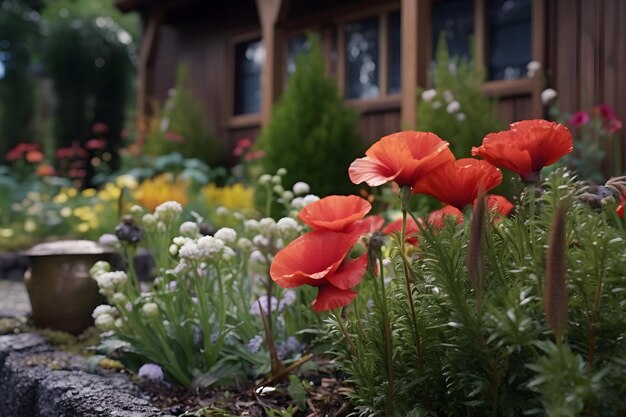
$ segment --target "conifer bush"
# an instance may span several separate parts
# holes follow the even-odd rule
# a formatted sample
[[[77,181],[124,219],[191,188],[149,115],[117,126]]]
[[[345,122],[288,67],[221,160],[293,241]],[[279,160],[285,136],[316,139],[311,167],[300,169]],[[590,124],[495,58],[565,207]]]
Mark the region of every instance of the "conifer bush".
[[[306,182],[322,196],[332,193],[343,194],[357,190],[344,176],[349,164],[360,152],[360,141],[356,132],[357,112],[345,107],[333,81],[325,75],[324,63],[318,41],[311,37],[312,48],[309,53],[298,56],[296,70],[289,80],[285,93],[273,108],[270,122],[263,130],[259,138],[259,146],[267,152],[263,160],[264,172],[274,172],[280,168],[287,168],[285,182],[289,184],[300,180]]]

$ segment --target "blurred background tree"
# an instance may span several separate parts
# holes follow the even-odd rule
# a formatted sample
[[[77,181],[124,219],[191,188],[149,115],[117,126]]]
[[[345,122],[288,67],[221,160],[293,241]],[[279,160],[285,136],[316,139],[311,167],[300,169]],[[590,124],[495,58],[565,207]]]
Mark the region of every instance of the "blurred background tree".
[[[40,16],[28,3],[15,0],[0,0],[0,151],[0,155],[4,155],[19,142],[32,141],[34,133],[33,120],[35,108],[35,90],[33,80],[28,71],[33,61],[34,51],[40,36]]]

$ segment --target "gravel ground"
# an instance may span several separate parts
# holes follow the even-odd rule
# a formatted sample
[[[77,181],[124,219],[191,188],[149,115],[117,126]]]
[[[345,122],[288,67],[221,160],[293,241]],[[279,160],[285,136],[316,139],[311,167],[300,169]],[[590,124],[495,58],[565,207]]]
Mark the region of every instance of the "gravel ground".
[[[31,311],[31,307],[27,292],[23,282],[0,279],[0,317],[10,315],[8,316],[26,315]]]

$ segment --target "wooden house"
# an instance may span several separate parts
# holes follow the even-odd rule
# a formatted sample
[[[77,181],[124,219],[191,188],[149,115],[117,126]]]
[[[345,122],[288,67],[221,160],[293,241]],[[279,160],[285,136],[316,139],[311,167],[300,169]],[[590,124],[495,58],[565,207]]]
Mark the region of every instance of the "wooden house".
[[[362,115],[359,128],[365,141],[373,142],[383,135],[415,125],[417,88],[428,88],[433,48],[439,33],[445,31],[451,53],[468,56],[472,41],[476,61],[488,75],[482,89],[487,96],[496,97],[499,116],[504,121],[545,117],[540,95],[548,87],[557,91],[560,109],[571,112],[604,103],[615,109],[622,121],[626,121],[626,0],[203,0],[114,0],[121,11],[141,13],[144,32],[140,44],[138,103],[139,116],[146,115],[150,99],[164,100],[175,83],[176,68],[179,63],[188,64],[194,93],[204,104],[207,118],[219,136],[232,148],[241,137],[256,137],[260,128],[269,118],[271,105],[278,98],[293,67],[294,55],[307,47],[305,33],[311,31],[319,34],[329,76],[334,78],[347,103],[358,108]],[[540,63],[542,67],[529,77],[526,66],[531,60]]]

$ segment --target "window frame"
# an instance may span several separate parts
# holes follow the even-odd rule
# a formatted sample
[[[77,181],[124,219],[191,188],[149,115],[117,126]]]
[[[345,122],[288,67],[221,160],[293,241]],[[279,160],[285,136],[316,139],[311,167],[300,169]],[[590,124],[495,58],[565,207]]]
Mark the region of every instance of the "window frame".
[[[257,40],[263,41],[262,33],[260,29],[255,29],[231,36],[228,43],[228,67],[227,71],[229,88],[230,92],[226,98],[226,107],[228,110],[228,128],[245,128],[259,126],[261,122],[261,111],[250,113],[236,114],[235,109],[237,74],[236,75],[237,61],[236,49],[237,45]],[[261,74],[261,84],[262,82],[262,72]]]
[[[337,61],[336,80],[338,89],[345,102],[359,108],[364,111],[399,107],[402,93],[389,93],[389,41],[389,15],[395,12],[401,12],[400,4],[392,3],[373,7],[359,12],[337,17],[334,21],[336,28],[336,45]],[[379,47],[378,55],[379,63],[378,84],[380,93],[377,97],[369,98],[345,98],[346,86],[345,34],[344,29],[346,24],[377,17],[379,25],[378,43]]]

